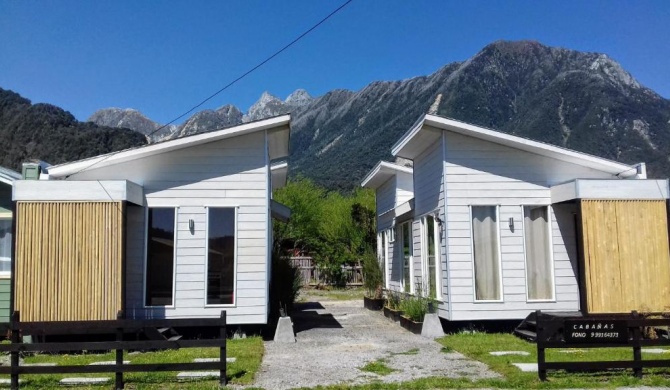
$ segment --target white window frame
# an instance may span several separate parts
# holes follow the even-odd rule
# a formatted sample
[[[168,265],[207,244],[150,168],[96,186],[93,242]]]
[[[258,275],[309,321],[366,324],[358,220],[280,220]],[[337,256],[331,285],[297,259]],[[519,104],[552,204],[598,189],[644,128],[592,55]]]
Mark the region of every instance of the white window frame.
[[[142,304],[144,309],[174,309],[176,306],[176,270],[177,266],[176,262],[178,246],[178,228],[179,206],[167,205],[158,205],[154,206],[149,206],[145,207],[144,224],[145,224],[144,235],[144,268],[142,278],[143,287]],[[148,236],[149,223],[148,219],[149,209],[153,209],[156,208],[174,208],[174,239],[173,262],[173,268],[172,299],[172,305],[146,305],[147,282],[148,248],[149,243]]]
[[[422,275],[422,280],[424,292],[424,296],[432,299],[441,300],[442,298],[441,277],[441,246],[439,238],[439,227],[436,219],[432,214],[422,216],[420,221],[421,247]],[[435,273],[436,292],[434,297],[429,297],[429,282],[428,278],[429,272],[428,255],[429,248],[427,238],[427,218],[429,217],[433,218],[433,232],[432,232],[435,244]]]
[[[392,227],[388,229],[387,243],[394,243],[396,240],[396,234],[395,227]]]
[[[0,219],[7,219],[11,221],[13,217],[13,215],[11,211],[9,212],[0,212]],[[4,279],[11,278],[11,270],[9,271],[0,271],[0,279]],[[16,242],[16,238],[12,235],[12,240],[11,244],[12,246],[16,245],[15,240]],[[12,260],[11,253],[10,251],[10,257],[6,258],[9,260],[10,266],[11,268],[12,264]],[[6,259],[3,256],[2,259]]]
[[[238,254],[239,244],[238,246],[239,235],[238,222],[239,206],[205,206],[206,211],[205,234],[205,247],[204,254],[205,258],[204,279],[204,295],[203,300],[205,308],[230,307],[237,307],[238,291],[238,274],[238,261],[239,257]],[[211,208],[226,208],[234,210],[234,232],[235,236],[234,245],[234,261],[233,268],[234,272],[233,287],[233,304],[207,304],[207,283],[209,243],[209,212]]]
[[[404,257],[404,245],[405,247],[404,232],[406,226],[409,230],[409,260],[408,258],[409,266],[409,294],[415,294],[415,287],[413,282],[414,278],[414,274],[413,237],[413,221],[409,220],[398,224],[402,230],[400,237],[400,247],[397,253],[401,254],[400,255],[400,264],[399,264],[401,272],[400,284],[402,292],[405,292],[405,280]]]
[[[502,263],[500,218],[500,205],[488,204],[473,204],[469,206],[470,241],[470,245],[472,277],[472,293],[474,303],[504,303],[504,292]],[[473,207],[495,207],[496,211],[496,232],[498,240],[497,250],[498,256],[499,275],[498,276],[500,289],[499,292],[500,299],[496,300],[478,300],[476,292],[476,280],[474,250],[473,217],[472,210]]]
[[[556,302],[556,291],[555,268],[554,252],[553,247],[552,225],[553,221],[552,216],[552,210],[550,205],[540,205],[528,204],[520,206],[522,220],[524,263],[524,273],[526,296],[526,302],[531,303],[547,303]],[[545,207],[547,211],[547,230],[549,246],[549,256],[552,285],[552,299],[529,299],[529,289],[527,275],[528,262],[526,244],[526,231],[524,207]]]

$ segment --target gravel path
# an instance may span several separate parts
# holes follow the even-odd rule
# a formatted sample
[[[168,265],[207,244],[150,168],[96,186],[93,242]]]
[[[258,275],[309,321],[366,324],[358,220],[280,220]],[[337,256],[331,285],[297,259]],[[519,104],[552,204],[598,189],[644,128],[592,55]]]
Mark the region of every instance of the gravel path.
[[[335,384],[360,384],[372,382],[400,382],[423,377],[438,376],[455,378],[466,377],[473,380],[499,376],[482,363],[468,359],[458,353],[444,353],[439,343],[414,335],[384,317],[379,313],[364,309],[361,300],[351,301],[325,301],[298,305],[293,320],[298,342],[291,344],[265,342],[266,352],[254,386],[270,389],[285,389]],[[383,359],[386,365],[396,371],[384,376],[360,370],[366,363]]]

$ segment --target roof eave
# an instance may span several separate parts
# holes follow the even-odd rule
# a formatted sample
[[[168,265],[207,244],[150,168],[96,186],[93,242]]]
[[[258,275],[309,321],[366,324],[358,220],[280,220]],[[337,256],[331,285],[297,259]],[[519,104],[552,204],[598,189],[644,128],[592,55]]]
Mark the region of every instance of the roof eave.
[[[55,178],[61,178],[78,173],[92,167],[99,168],[171,151],[229,138],[263,130],[289,125],[291,117],[289,114],[248,123],[212,132],[204,133],[153,144],[118,152],[114,152],[98,156],[91,158],[49,167],[49,176]]]

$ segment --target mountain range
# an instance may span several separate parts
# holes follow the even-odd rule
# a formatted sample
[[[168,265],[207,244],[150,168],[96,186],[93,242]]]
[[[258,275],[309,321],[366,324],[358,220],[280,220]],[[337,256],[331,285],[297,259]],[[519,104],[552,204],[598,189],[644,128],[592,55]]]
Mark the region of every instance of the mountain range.
[[[338,89],[314,98],[301,88],[283,100],[266,92],[246,113],[231,105],[199,112],[180,125],[162,126],[132,109],[102,109],[93,114],[89,121],[105,129],[112,127],[130,128],[144,135],[152,142],[213,130],[288,112],[292,114],[290,174],[305,176],[331,189],[352,190],[377,161],[392,159],[390,147],[427,111],[466,122],[628,163],[646,162],[650,177],[670,177],[670,101],[642,85],[615,61],[606,55],[546,46],[534,41],[498,41],[486,46],[478,53],[465,61],[448,64],[429,75],[396,81],[374,81],[359,91]]]

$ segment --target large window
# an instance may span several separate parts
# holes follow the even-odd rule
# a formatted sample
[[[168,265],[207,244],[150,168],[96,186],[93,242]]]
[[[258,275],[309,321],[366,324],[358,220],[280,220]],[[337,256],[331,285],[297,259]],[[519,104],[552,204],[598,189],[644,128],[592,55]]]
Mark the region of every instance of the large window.
[[[145,297],[145,304],[148,306],[169,306],[173,304],[173,295],[175,231],[175,208],[149,208],[148,215],[147,258],[146,264]]]
[[[496,206],[471,206],[474,267],[475,291],[475,299],[478,301],[497,301],[501,300],[502,292],[499,246],[498,218]]]
[[[13,241],[12,232],[12,214],[0,212],[0,275],[4,275],[8,276],[11,272],[11,257]]]
[[[438,276],[439,265],[437,259],[437,231],[434,216],[426,216],[422,218],[422,229],[423,233],[422,244],[423,268],[425,271],[423,290],[429,295],[427,297],[439,299],[440,291],[439,287],[440,283]]]
[[[525,252],[526,262],[526,272],[527,294],[528,300],[554,300],[554,288],[553,271],[551,251],[550,230],[548,206],[526,206],[523,208],[524,214]]]
[[[234,303],[235,277],[235,229],[236,224],[234,208],[213,208],[209,208],[208,219],[208,241],[207,264],[207,305],[225,305]]]
[[[403,273],[403,290],[406,292],[410,292],[413,290],[411,285],[412,275],[412,237],[411,222],[406,222],[401,225],[402,235],[402,251]]]

